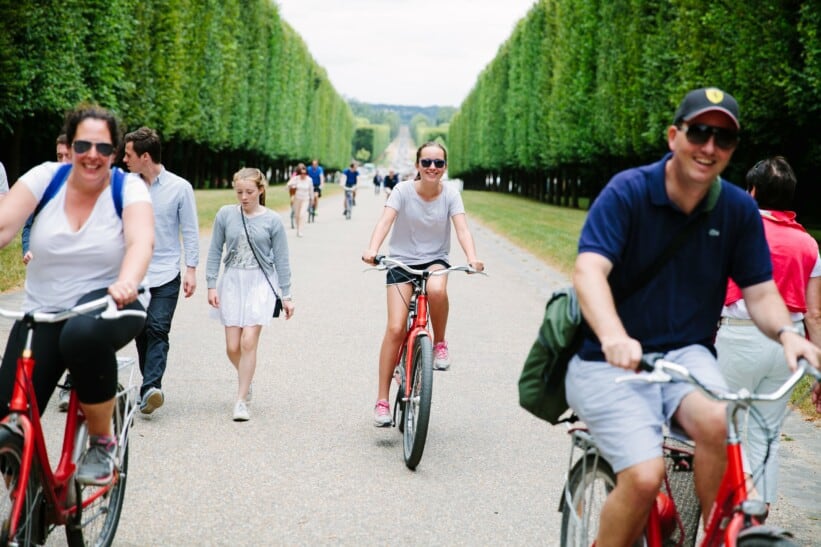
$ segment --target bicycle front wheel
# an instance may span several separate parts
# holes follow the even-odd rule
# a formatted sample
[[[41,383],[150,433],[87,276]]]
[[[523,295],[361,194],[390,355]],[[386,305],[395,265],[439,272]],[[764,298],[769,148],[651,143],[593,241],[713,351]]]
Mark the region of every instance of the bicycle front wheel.
[[[118,435],[125,435],[118,439],[118,457],[115,463],[117,471],[113,482],[108,486],[76,485],[78,492],[77,498],[81,504],[73,518],[66,525],[66,536],[69,547],[83,547],[87,546],[104,547],[110,546],[114,539],[123,507],[128,466],[128,454],[129,450],[127,434],[130,428],[124,427],[125,423],[132,416],[125,396],[118,397],[113,419],[113,431]],[[123,393],[123,387],[118,385],[118,393]],[[77,439],[85,445],[86,439]]]
[[[4,477],[0,485],[0,518],[4,518],[0,532],[0,545],[16,544],[21,545],[43,544],[45,538],[45,503],[42,486],[34,461],[24,493],[18,491],[22,458],[23,439],[20,435],[3,427],[0,430],[0,471]],[[17,500],[22,504],[17,522],[12,524],[12,511]]]
[[[413,346],[411,368],[412,366],[410,398],[405,405],[403,418],[404,426],[403,434],[404,446],[404,457],[406,465],[409,469],[414,470],[420,461],[424,450],[429,422],[432,391],[433,367],[433,353],[431,341],[428,336],[422,335],[415,338]]]
[[[562,509],[561,546],[566,547],[588,547],[596,539],[602,507],[608,494],[616,487],[616,477],[609,464],[597,454],[585,454],[573,467],[569,474],[565,488]]]

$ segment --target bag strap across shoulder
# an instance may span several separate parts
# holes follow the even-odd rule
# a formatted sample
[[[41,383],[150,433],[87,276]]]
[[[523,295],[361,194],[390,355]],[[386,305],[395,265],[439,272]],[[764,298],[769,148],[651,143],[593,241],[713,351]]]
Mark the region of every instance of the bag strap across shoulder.
[[[31,216],[31,222],[51,200],[65,183],[73,165],[69,163],[60,165],[45,190],[44,193]],[[112,197],[116,212],[119,218],[122,218],[123,202],[123,190],[125,174],[120,168],[114,167],[111,171],[111,189]]]
[[[242,209],[240,205],[239,211],[247,240],[250,247],[253,255],[259,266],[269,286],[277,299],[280,298],[269,279],[267,274],[257,254],[253,243],[250,237],[247,226],[244,213],[243,214]]]

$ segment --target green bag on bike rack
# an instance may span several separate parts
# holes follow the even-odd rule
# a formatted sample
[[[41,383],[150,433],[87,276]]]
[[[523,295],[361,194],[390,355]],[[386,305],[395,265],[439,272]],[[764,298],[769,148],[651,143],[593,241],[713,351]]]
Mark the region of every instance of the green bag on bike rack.
[[[518,383],[520,405],[534,415],[555,425],[560,422],[560,417],[569,407],[566,399],[564,381],[569,361],[576,352],[581,342],[581,327],[583,320],[575,291],[572,287],[565,287],[554,292],[546,304],[544,317],[536,339],[526,359]]]

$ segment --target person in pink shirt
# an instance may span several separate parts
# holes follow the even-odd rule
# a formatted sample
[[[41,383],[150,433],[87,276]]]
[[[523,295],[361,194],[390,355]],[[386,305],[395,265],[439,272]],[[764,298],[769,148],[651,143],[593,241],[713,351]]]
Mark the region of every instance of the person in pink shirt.
[[[778,156],[760,161],[746,175],[747,190],[758,203],[773,265],[773,278],[790,313],[794,324],[781,328],[777,337],[800,335],[806,336],[817,345],[821,344],[821,260],[817,243],[796,220],[796,214],[789,210],[796,185],[796,178],[791,167],[783,157]],[[736,390],[743,387],[752,392],[768,393],[778,388],[791,375],[780,344],[764,335],[752,322],[738,286],[730,279],[716,341],[719,366],[730,388]],[[779,438],[788,398],[784,397],[778,401],[758,404],[756,408],[760,413],[760,419],[751,416],[743,436],[745,453],[755,488],[768,505],[776,500]],[[813,398],[820,413],[821,407],[817,388]]]

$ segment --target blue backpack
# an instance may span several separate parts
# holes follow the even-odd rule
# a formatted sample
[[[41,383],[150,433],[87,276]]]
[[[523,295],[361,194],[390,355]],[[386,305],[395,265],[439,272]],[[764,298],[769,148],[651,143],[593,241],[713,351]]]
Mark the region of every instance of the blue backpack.
[[[66,181],[72,166],[71,164],[63,164],[58,169],[54,176],[47,187],[40,201],[34,211],[30,220],[32,222],[42,209],[56,194]],[[111,188],[113,201],[118,217],[122,218],[123,198],[123,186],[125,174],[121,169],[114,167],[112,171]]]
[[[24,256],[29,249],[29,233],[36,217],[42,209],[56,194],[66,181],[72,166],[71,164],[63,164],[58,169],[54,176],[47,187],[40,201],[37,205],[34,211],[27,220],[22,231],[22,252]],[[112,167],[111,187],[112,197],[118,217],[122,219],[123,199],[123,190],[125,174],[120,168]]]

